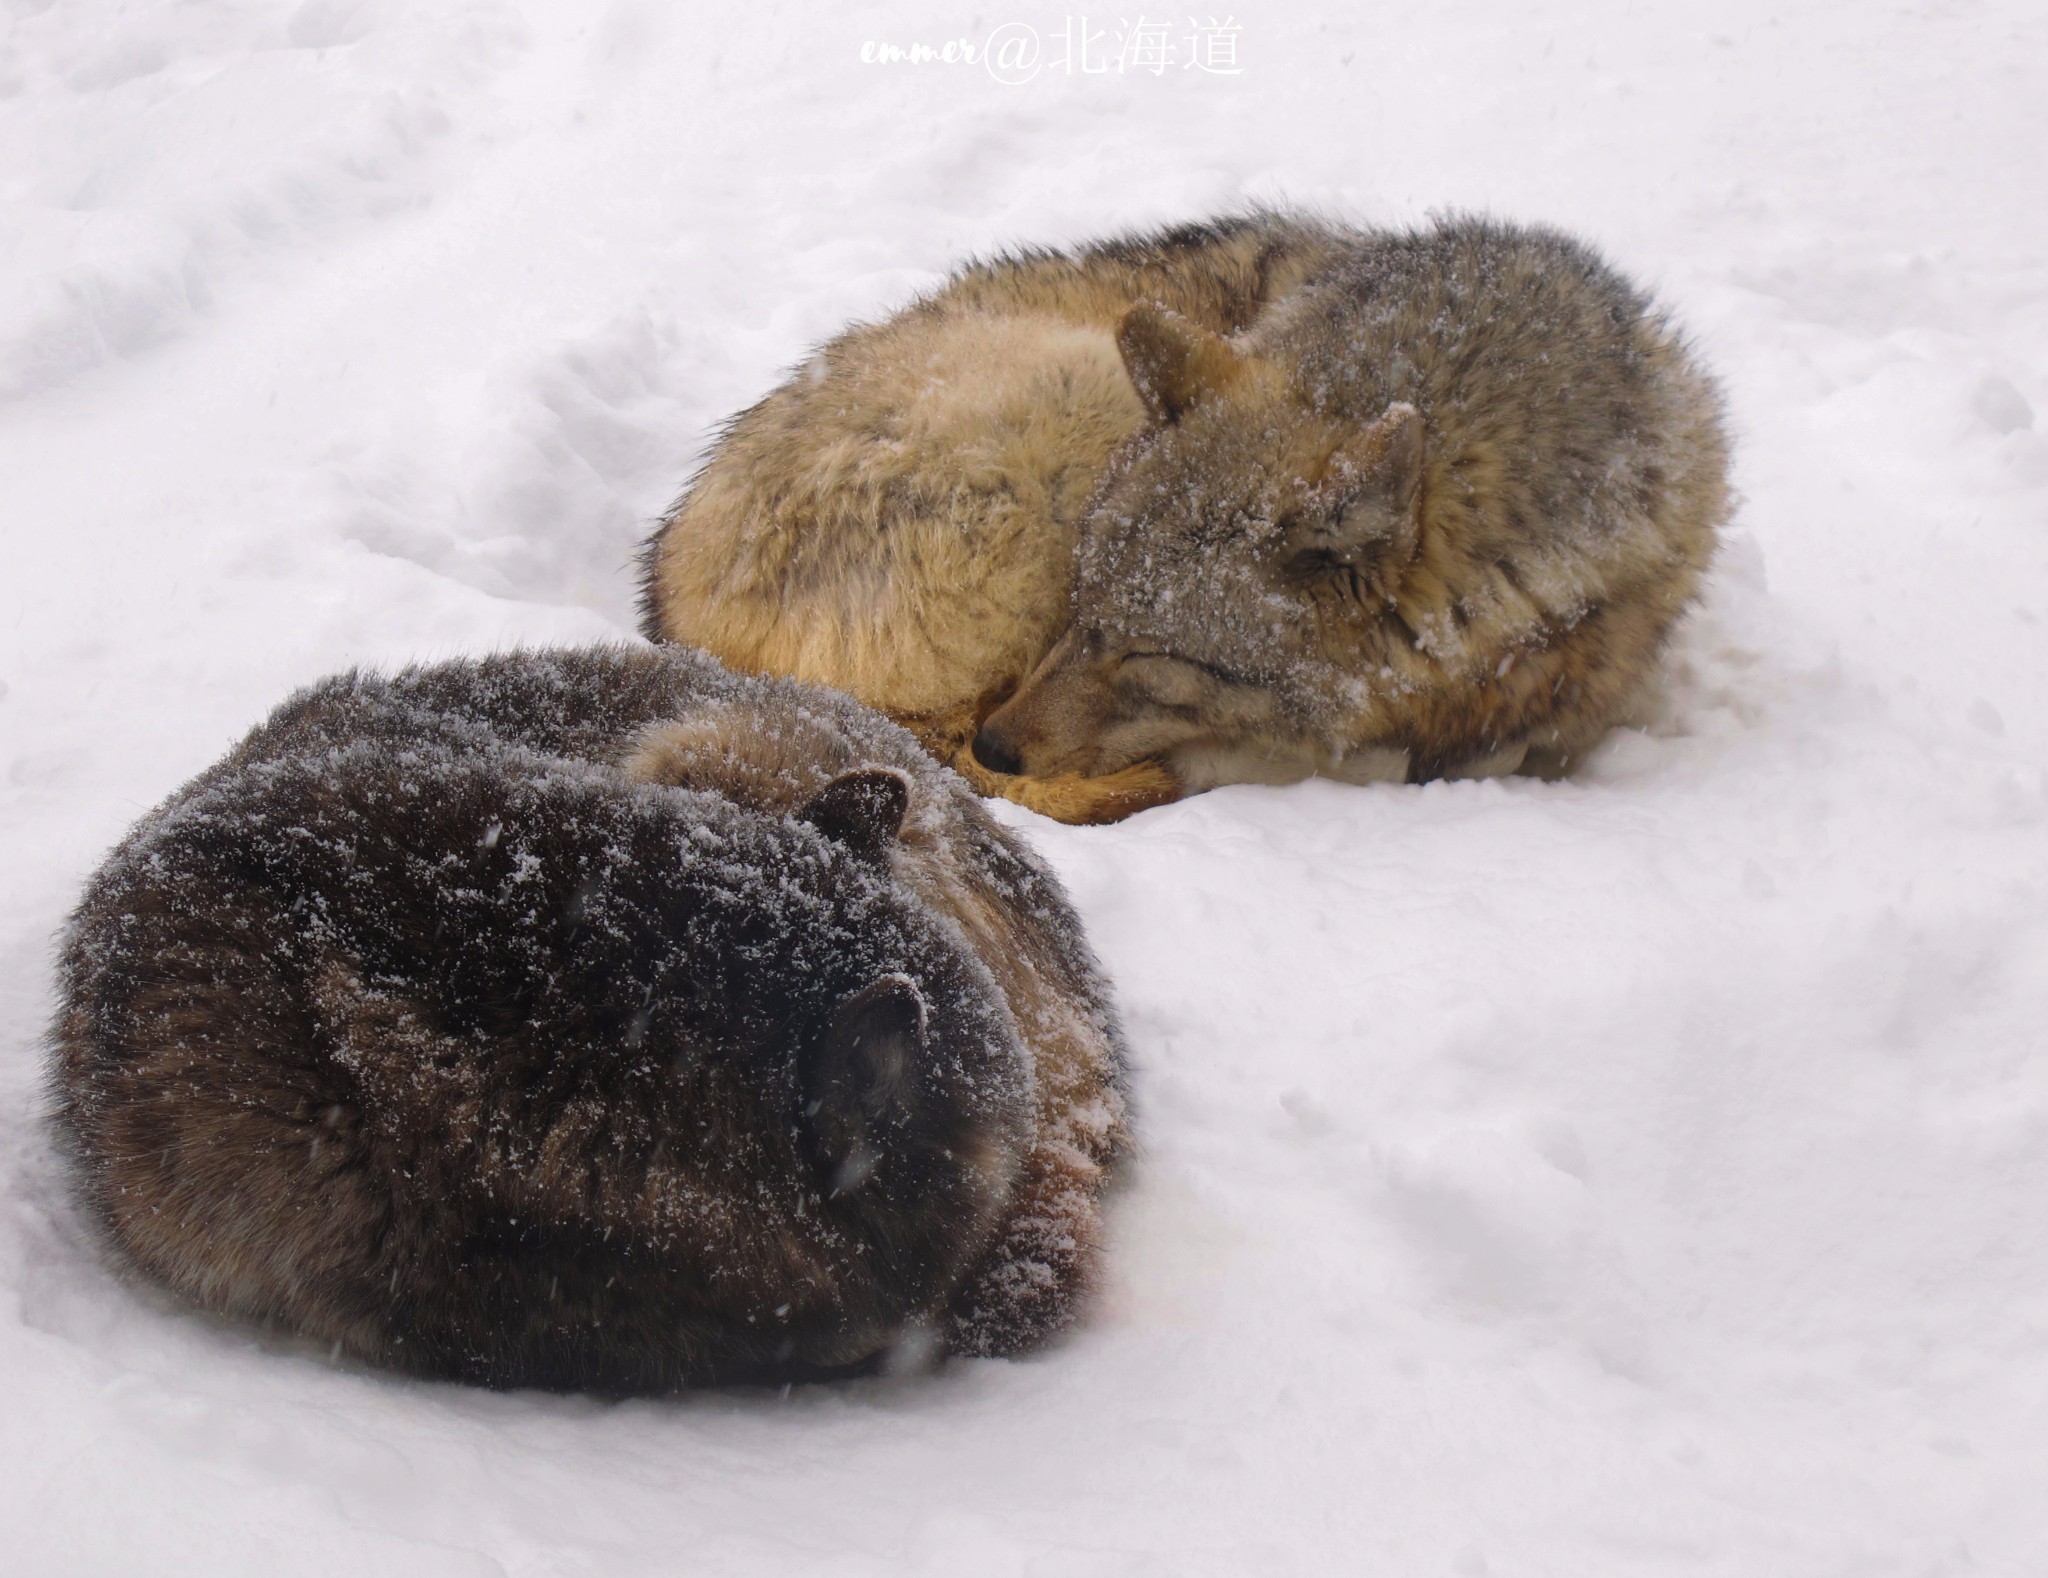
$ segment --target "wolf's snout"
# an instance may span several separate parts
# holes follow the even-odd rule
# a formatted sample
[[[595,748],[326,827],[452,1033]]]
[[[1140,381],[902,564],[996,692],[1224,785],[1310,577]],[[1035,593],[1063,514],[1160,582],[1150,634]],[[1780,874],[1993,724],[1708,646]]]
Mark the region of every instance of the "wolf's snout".
[[[1016,775],[1022,771],[1021,757],[1015,747],[990,726],[984,725],[974,738],[971,749],[975,760],[992,772],[1007,775]]]

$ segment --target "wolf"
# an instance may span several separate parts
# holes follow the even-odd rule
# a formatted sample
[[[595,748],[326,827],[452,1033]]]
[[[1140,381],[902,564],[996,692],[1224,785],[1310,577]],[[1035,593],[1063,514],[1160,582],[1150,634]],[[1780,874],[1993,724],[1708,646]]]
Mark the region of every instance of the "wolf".
[[[1640,703],[1674,621],[1693,598],[1730,505],[1720,393],[1661,309],[1587,246],[1553,231],[1455,215],[1413,231],[1369,230],[1265,212],[1155,237],[976,265],[897,319],[849,331],[731,428],[647,550],[643,605],[650,635],[706,645],[746,669],[787,670],[852,690],[897,716],[977,785],[1067,821],[1102,821],[1225,782],[1288,782],[1315,773],[1361,782],[1524,771],[1559,774]]]
[[[1118,340],[1154,420],[1114,458],[1080,528],[1069,623],[1030,677],[984,721],[973,750],[993,772],[1106,776],[1145,762],[1165,768],[1182,794],[1231,782],[1285,782],[1316,774],[1363,781],[1563,771],[1639,704],[1674,622],[1695,596],[1730,505],[1719,391],[1654,304],[1586,245],[1554,231],[1457,216],[1413,232],[1356,236],[1240,334],[1228,338],[1158,305],[1132,308]]]
[[[1117,326],[1136,304],[1160,304],[1217,335],[1239,332],[1304,278],[1335,237],[1323,226],[1277,213],[1257,213],[1065,250],[1030,249],[964,265],[938,290],[883,321],[853,326],[818,349],[777,390],[730,420],[687,489],[642,552],[642,631],[652,639],[702,647],[738,670],[792,675],[844,690],[893,717],[985,793],[1002,793],[1066,821],[1109,820],[1174,796],[1177,785],[1149,764],[1099,779],[997,780],[970,752],[983,717],[1034,669],[1069,620],[1069,586],[1080,518],[1109,457],[1146,427],[1146,407],[1119,353]]]
[[[618,647],[522,653],[329,680],[301,693],[137,826],[92,880],[65,933],[50,1070],[58,1122],[91,1213],[129,1266],[211,1312],[280,1327],[365,1363],[470,1383],[630,1392],[847,1374],[928,1355],[1017,1353],[1071,1322],[1098,1263],[1104,1194],[1128,1143],[1124,1046],[1107,987],[1056,880],[905,732],[843,696],[798,682],[736,677],[699,654]]]

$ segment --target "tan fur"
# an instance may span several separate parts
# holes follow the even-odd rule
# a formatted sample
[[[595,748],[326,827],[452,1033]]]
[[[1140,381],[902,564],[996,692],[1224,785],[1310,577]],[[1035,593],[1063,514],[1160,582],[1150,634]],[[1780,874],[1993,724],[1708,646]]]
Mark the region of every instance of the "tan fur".
[[[1068,585],[1077,524],[1107,459],[1144,426],[1145,408],[1122,363],[1115,332],[1134,302],[1159,302],[1211,330],[1233,332],[1301,276],[1330,238],[1312,225],[1264,215],[1064,253],[1040,251],[965,267],[941,290],[881,323],[854,327],[822,347],[775,392],[734,419],[692,485],[649,543],[644,566],[644,626],[652,638],[699,646],[741,671],[794,675],[845,690],[908,726],[937,758],[959,768],[982,793],[1002,793],[1066,821],[1109,820],[1176,796],[1179,785],[1149,763],[1107,780],[1016,784],[976,763],[967,748],[983,717],[1035,667],[1068,619]]]

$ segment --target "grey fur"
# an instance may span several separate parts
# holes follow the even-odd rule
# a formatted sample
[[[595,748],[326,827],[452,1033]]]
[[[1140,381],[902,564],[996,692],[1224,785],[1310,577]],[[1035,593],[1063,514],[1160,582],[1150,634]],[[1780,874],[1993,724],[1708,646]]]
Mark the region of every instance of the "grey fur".
[[[1673,622],[1694,596],[1729,506],[1719,394],[1655,305],[1586,245],[1553,231],[1457,217],[1413,233],[1351,233],[1310,277],[1228,340],[1157,308],[1133,308],[1118,340],[1155,422],[1113,460],[1080,530],[1070,627],[1015,695],[986,721],[975,749],[988,766],[1008,773],[1110,775],[1144,762],[1164,764],[1186,791],[1243,779],[1436,775],[1568,766],[1640,700]]]

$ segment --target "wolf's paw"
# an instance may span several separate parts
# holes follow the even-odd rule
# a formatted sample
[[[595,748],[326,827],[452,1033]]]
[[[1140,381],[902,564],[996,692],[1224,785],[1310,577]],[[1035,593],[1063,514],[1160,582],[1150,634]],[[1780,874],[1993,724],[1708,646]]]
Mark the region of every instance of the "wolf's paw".
[[[1006,799],[1058,821],[1080,825],[1097,825],[1117,822],[1143,809],[1170,803],[1182,797],[1182,786],[1170,771],[1158,763],[1139,763],[1112,774],[1095,777],[1068,774],[1039,778],[994,774],[973,757],[971,749],[963,746],[954,753],[949,763],[980,795]]]

